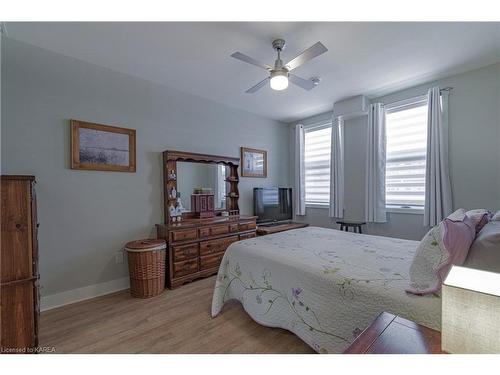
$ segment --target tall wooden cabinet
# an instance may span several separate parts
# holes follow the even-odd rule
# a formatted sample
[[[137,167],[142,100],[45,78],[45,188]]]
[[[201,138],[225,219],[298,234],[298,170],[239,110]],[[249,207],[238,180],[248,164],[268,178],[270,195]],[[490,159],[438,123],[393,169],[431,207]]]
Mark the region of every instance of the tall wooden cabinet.
[[[39,315],[38,266],[37,222],[36,201],[34,185],[35,181],[34,176],[1,176],[1,238],[0,261],[0,345],[1,353],[32,353],[38,345],[38,319]]]

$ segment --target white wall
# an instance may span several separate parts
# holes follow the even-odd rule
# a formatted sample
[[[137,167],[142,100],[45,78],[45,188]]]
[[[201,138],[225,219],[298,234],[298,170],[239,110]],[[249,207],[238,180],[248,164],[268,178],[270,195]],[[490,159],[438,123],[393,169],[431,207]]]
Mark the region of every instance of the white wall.
[[[252,214],[252,187],[286,185],[289,171],[280,165],[288,158],[287,125],[266,119],[204,99],[12,40],[4,39],[2,45],[2,151],[2,174],[34,174],[37,178],[40,229],[39,235],[42,296],[127,277],[127,265],[115,263],[115,254],[128,241],[155,235],[154,224],[163,222],[162,169],[162,150],[171,149],[238,157],[240,145],[268,150],[269,175],[268,179],[242,178],[240,184],[240,206],[242,213]],[[71,118],[137,129],[137,173],[88,171],[69,170],[69,122]]]
[[[426,93],[428,88],[435,85],[442,87],[453,86],[450,96],[450,128],[449,139],[450,169],[453,191],[453,199],[454,207],[500,209],[500,98],[499,94],[500,84],[500,64],[490,66],[423,85],[379,98],[372,99],[372,102],[390,103]],[[366,144],[366,116],[345,122],[345,217],[352,219],[364,219],[364,187]],[[427,230],[422,225],[422,215],[390,213],[386,224],[368,224],[366,233],[420,240]],[[339,227],[328,216],[328,209],[316,208],[307,208],[305,216],[296,219],[316,225],[331,227]],[[297,122],[305,125],[315,123],[330,117],[330,112]],[[294,154],[293,143],[289,153]],[[290,171],[291,179],[294,175],[292,167]]]

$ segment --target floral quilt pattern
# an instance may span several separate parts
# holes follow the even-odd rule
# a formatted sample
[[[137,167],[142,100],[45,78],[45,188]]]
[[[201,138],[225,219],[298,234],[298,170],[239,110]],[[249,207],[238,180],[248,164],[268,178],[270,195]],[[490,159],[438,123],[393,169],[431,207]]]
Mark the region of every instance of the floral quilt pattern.
[[[392,238],[349,233],[336,230],[316,227],[308,227],[232,243],[226,252],[219,269],[212,302],[212,316],[217,317],[226,301],[234,299],[239,300],[248,314],[260,324],[271,327],[279,327],[293,332],[316,351],[322,353],[340,353],[384,310],[436,329],[440,329],[441,300],[439,295],[417,296],[405,293],[409,280],[408,271],[419,242]]]

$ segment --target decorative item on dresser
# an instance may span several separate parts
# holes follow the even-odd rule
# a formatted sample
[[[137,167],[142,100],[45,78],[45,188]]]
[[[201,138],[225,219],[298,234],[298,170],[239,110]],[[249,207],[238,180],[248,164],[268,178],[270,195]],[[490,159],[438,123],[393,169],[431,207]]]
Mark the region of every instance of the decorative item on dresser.
[[[164,186],[164,204],[165,224],[157,224],[157,237],[163,239],[167,242],[167,286],[172,289],[195,279],[216,274],[225,251],[231,243],[256,236],[256,216],[240,216],[238,202],[239,196],[238,185],[239,179],[238,175],[239,159],[230,157],[219,156],[167,150],[163,152]],[[191,207],[186,207],[181,216],[173,219],[170,214],[174,201],[172,191],[185,191],[192,192],[197,186],[209,184],[215,177],[216,181],[212,185],[216,193],[212,194],[213,202],[210,215],[201,212],[198,208],[197,198],[191,199]],[[199,180],[200,176],[206,176],[204,181]]]
[[[35,176],[13,176],[1,175],[1,238],[0,283],[1,306],[0,319],[0,353],[33,353],[38,344],[39,299],[38,281],[39,277],[38,269],[37,218],[35,188]]]
[[[191,195],[191,205],[192,211],[196,213],[199,218],[206,218],[215,216],[214,209],[214,194],[197,193]]]

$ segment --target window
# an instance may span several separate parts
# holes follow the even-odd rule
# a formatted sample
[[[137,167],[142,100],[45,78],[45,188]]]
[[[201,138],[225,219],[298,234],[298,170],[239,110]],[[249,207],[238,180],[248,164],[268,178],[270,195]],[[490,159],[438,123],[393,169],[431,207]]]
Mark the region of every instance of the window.
[[[225,207],[226,195],[226,165],[222,164],[217,164],[217,169],[216,173],[217,173],[216,179],[217,183],[216,190],[216,198],[217,200],[216,205],[218,208],[221,207]]]
[[[386,106],[386,132],[387,136],[386,175],[386,204],[387,208],[423,210],[425,198],[425,181],[427,134],[427,97],[419,97],[410,100]]]
[[[313,127],[305,130],[304,158],[305,160],[305,200],[307,205],[328,205],[330,193],[330,165],[331,143],[331,124],[318,127]]]

